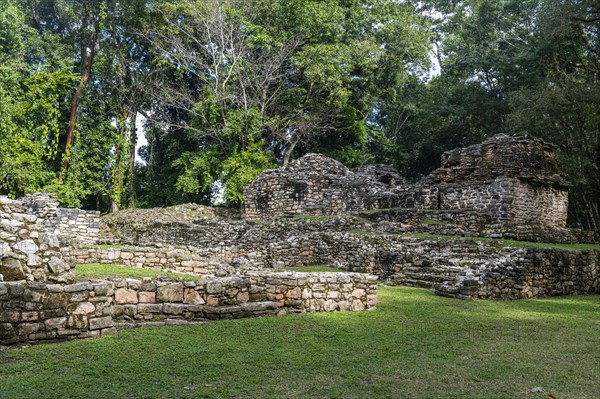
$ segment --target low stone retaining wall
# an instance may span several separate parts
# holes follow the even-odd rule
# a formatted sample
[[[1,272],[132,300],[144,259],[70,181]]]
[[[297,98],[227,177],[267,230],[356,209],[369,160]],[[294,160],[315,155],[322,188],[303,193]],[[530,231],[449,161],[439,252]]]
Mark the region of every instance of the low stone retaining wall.
[[[70,285],[55,285],[33,282],[10,282],[0,283],[0,345],[47,340],[63,340],[92,337],[116,333],[118,327],[141,325],[185,324],[202,321],[305,312],[360,311],[376,306],[376,276],[348,273],[251,273],[243,277],[201,279],[195,282],[155,281],[148,279],[141,281],[132,279],[88,282]]]
[[[218,249],[213,253],[207,253],[203,255],[179,248],[128,247],[124,248],[115,246],[106,248],[97,246],[84,247],[63,247],[62,251],[64,255],[75,259],[78,264],[98,263],[103,264],[117,264],[135,268],[141,268],[167,270],[192,273],[200,275],[228,276],[233,274],[237,270],[227,262],[228,257],[223,251]],[[222,257],[217,254],[223,253]]]
[[[507,282],[498,280],[496,274],[486,274],[492,268],[500,268],[500,276],[507,277],[505,269],[514,272],[513,267],[527,266],[541,262],[566,282],[584,277],[561,269],[565,265],[575,267],[577,273],[590,267],[595,268],[597,251],[571,251],[548,248],[520,248],[502,247],[497,240],[453,237],[416,236],[393,234],[379,234],[359,231],[352,233],[338,232],[316,232],[299,237],[274,240],[266,245],[253,248],[227,248],[227,255],[222,258],[194,253],[179,249],[141,248],[81,248],[77,250],[79,263],[114,263],[137,267],[146,267],[224,276],[229,276],[248,271],[270,269],[283,270],[287,267],[314,264],[328,264],[344,271],[366,273],[376,275],[394,285],[399,285],[432,288],[442,285],[453,287],[458,276],[468,272],[484,276],[487,286],[498,285],[475,294],[462,293],[466,288],[447,288],[447,294],[460,293],[455,296],[471,296],[485,298],[513,298],[567,294],[572,292],[562,288],[555,290],[555,280],[542,279],[536,280],[534,289],[508,291]],[[593,273],[584,278],[593,283],[595,277]],[[517,279],[532,279],[527,274]],[[573,292],[591,292],[576,288]],[[573,281],[572,287],[580,286],[579,282]],[[513,283],[517,286],[528,286],[524,283]],[[538,289],[536,285],[544,285],[546,289]]]
[[[483,299],[520,299],[538,297],[566,295],[600,294],[600,250],[582,251],[566,251],[557,249],[523,248],[506,248],[498,252],[496,259],[466,268],[458,273],[454,279],[436,287],[436,293],[440,295],[466,299],[478,298]]]

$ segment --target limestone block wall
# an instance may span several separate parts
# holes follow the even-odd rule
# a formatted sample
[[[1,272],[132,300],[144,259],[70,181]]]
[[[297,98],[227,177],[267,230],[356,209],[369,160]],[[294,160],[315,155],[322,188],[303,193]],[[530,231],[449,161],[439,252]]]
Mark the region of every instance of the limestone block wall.
[[[498,177],[493,180],[487,181],[472,181],[449,183],[443,183],[433,186],[426,184],[422,186],[417,185],[413,190],[404,190],[398,193],[397,206],[407,208],[472,211],[487,215],[492,219],[492,223],[497,223],[509,225],[522,224],[532,224],[552,228],[565,228],[567,223],[568,191],[548,185],[534,185],[515,177]]]
[[[565,228],[567,225],[568,203],[568,191],[558,188],[550,186],[540,186],[527,184],[520,182],[512,187],[514,222],[525,225],[538,224],[551,227],[560,228]]]
[[[202,279],[195,282],[155,281],[148,279],[142,281],[130,279],[92,282],[69,285],[54,285],[24,281],[0,283],[0,345],[47,340],[61,340],[93,337],[115,333],[118,327],[142,325],[186,324],[191,322],[304,312],[357,311],[369,309],[376,305],[376,277],[349,273],[331,274],[309,273],[253,273],[243,277]]]
[[[487,299],[519,299],[548,296],[594,294],[600,293],[600,251],[563,251],[556,249],[549,249],[530,248],[526,249],[503,249],[495,259],[466,268],[456,275],[454,279],[436,287],[436,292],[440,295],[468,299],[474,298]]]
[[[53,230],[48,230],[44,219],[31,212],[27,204],[19,200],[11,200],[6,197],[0,196],[0,281],[19,281],[17,280],[67,282],[73,278],[72,270],[74,263],[71,259],[65,258],[61,254],[59,241]]]
[[[43,283],[19,281],[0,283],[0,345],[6,345],[24,342],[86,338],[115,333],[114,322],[112,318],[114,292],[112,283],[107,282],[89,283],[69,285],[58,284],[54,285]]]
[[[98,239],[100,212],[69,208],[59,208],[56,196],[48,193],[35,193],[23,197],[17,200],[28,214],[37,216],[46,229],[56,235],[61,243],[65,245],[95,243]]]
[[[57,212],[56,227],[60,241],[66,245],[79,244],[91,244],[96,243],[98,239],[100,212],[96,211],[89,211],[77,209],[65,208],[58,208]]]

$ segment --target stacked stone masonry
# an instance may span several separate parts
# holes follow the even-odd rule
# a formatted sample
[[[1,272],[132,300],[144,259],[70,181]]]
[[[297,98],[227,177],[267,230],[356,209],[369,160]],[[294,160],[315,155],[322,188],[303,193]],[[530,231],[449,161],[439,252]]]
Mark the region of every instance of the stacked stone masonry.
[[[251,273],[244,277],[224,278],[207,278],[192,282],[137,280],[133,279],[89,282],[69,285],[19,281],[0,283],[0,345],[47,340],[61,340],[93,337],[115,333],[121,327],[141,325],[175,325],[214,320],[304,312],[361,311],[374,307],[377,301],[376,277],[349,273],[332,274],[306,273]]]
[[[97,242],[99,231],[99,226],[100,212],[96,211],[87,211],[79,209],[69,208],[59,208],[58,201],[53,194],[45,193],[37,193],[22,197],[17,201],[25,213],[36,216],[45,229],[57,236],[61,244],[67,245],[80,244],[91,244]]]
[[[26,200],[11,200],[6,197],[0,196],[0,281],[16,281],[20,280],[66,282],[71,281],[73,277],[72,270],[74,264],[72,260],[62,256],[58,237],[53,230],[47,230],[45,215],[32,213]]]
[[[554,230],[566,229],[569,185],[560,177],[556,153],[557,147],[538,139],[497,135],[480,144],[447,152],[442,157],[441,167],[414,184],[409,183],[392,168],[382,165],[372,165],[352,171],[338,162],[318,154],[309,154],[280,169],[266,171],[244,189],[245,199],[245,218],[250,219],[267,218],[289,214],[330,215],[365,212],[376,209],[394,208],[472,213],[478,216],[478,224],[487,225],[490,236],[499,235],[534,240],[552,235]],[[530,226],[525,231],[519,226]],[[574,231],[575,236],[585,235]]]
[[[495,258],[460,271],[453,280],[444,283],[436,287],[436,292],[440,295],[466,299],[478,298],[483,299],[520,299],[538,297],[566,295],[600,294],[600,250],[580,251],[565,251],[554,249],[527,248],[513,249],[508,248],[502,250]]]

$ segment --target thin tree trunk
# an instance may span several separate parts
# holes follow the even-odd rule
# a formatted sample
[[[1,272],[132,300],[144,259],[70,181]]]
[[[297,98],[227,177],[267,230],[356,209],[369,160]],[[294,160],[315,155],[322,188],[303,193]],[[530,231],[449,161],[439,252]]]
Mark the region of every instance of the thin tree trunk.
[[[119,132],[119,141],[115,147],[115,162],[112,180],[111,213],[119,210],[119,207],[123,205],[124,189],[124,174],[125,170],[124,165],[125,156],[124,152],[129,149],[126,142],[128,136],[129,124],[127,120],[128,118],[128,112],[124,110],[118,114],[117,125]]]
[[[99,16],[93,17],[88,14],[92,11],[87,9],[82,26],[82,31],[81,54],[83,71],[72,100],[70,111],[69,126],[66,139],[64,156],[60,174],[58,179],[61,183],[66,176],[69,168],[71,151],[74,139],[74,133],[76,129],[77,121],[77,116],[80,100],[90,79],[96,48],[99,26]],[[89,38],[88,36],[89,32],[86,32],[86,27],[89,23],[89,18],[96,18],[94,22],[94,30]]]
[[[128,202],[131,207],[135,202],[135,189],[134,185],[135,169],[136,148],[137,140],[137,130],[136,123],[138,112],[134,109],[130,115],[130,154],[129,165],[128,188]]]
[[[286,148],[284,154],[283,162],[282,167],[286,167],[288,165],[293,151],[298,142],[298,139],[293,139]]]

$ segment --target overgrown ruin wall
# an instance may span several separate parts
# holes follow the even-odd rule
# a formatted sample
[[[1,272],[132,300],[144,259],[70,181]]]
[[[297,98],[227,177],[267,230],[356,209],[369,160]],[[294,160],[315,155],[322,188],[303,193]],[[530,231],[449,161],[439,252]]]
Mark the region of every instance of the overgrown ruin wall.
[[[245,217],[249,219],[266,218],[288,214],[327,215],[346,213],[358,213],[380,208],[408,208],[471,212],[481,214],[481,220],[507,228],[524,225],[533,225],[542,229],[561,229],[566,227],[568,200],[568,185],[560,176],[556,153],[557,147],[538,139],[497,135],[480,144],[447,152],[442,156],[442,166],[415,184],[408,183],[391,167],[380,165],[372,165],[352,171],[338,162],[318,154],[309,154],[280,169],[266,171],[244,189],[245,199]]]
[[[372,276],[356,274],[254,273],[243,277],[206,279],[195,282],[186,282],[119,279],[67,285],[20,281],[0,283],[0,345],[47,340],[60,340],[92,337],[116,333],[118,327],[141,325],[187,324],[191,322],[304,312],[359,311],[371,308],[376,305],[376,279]]]
[[[506,247],[506,243],[492,239],[418,234],[399,234],[393,231],[387,233],[363,230],[369,226],[356,219],[335,218],[323,221],[271,221],[263,225],[257,224],[244,235],[253,239],[241,240],[234,246],[215,247],[210,256],[201,256],[209,249],[205,247],[198,253],[192,249],[83,247],[78,249],[79,263],[117,263],[132,266],[201,273],[220,273],[228,275],[263,269],[280,270],[292,266],[327,264],[345,271],[374,274],[391,284],[432,288],[447,282],[452,285],[457,277],[463,272],[493,265],[511,270],[514,259],[528,259],[522,253],[545,262],[563,264],[559,254],[569,257],[575,256],[577,270],[584,270],[587,266],[587,256],[594,251],[573,251],[556,249],[534,248],[527,250],[516,247]],[[535,296],[553,295],[560,291],[550,289],[532,291]],[[508,298],[522,297],[516,291],[500,292],[495,291],[493,295],[503,295]],[[566,282],[574,276],[566,274]]]
[[[38,194],[15,200],[0,196],[0,345],[47,340],[60,340],[92,337],[115,333],[118,327],[133,325],[180,324],[210,320],[302,312],[361,311],[376,305],[376,277],[360,274],[326,274],[247,272],[241,277],[238,270],[210,266],[211,273],[231,276],[220,278],[210,274],[193,282],[138,280],[131,279],[87,282],[72,284],[74,260],[82,256],[82,250],[87,250],[86,261],[94,260],[92,251],[103,251],[100,247],[80,247],[87,239],[72,240],[73,235],[87,235],[95,241],[94,232],[97,214],[74,210],[59,210],[54,198],[45,194]],[[156,261],[162,266],[200,273],[204,271],[197,268],[200,257],[180,249],[168,250],[163,258],[161,250],[138,249],[149,263]],[[130,266],[137,266],[135,252],[119,252],[119,260],[131,260]],[[59,244],[58,233],[63,240]]]

